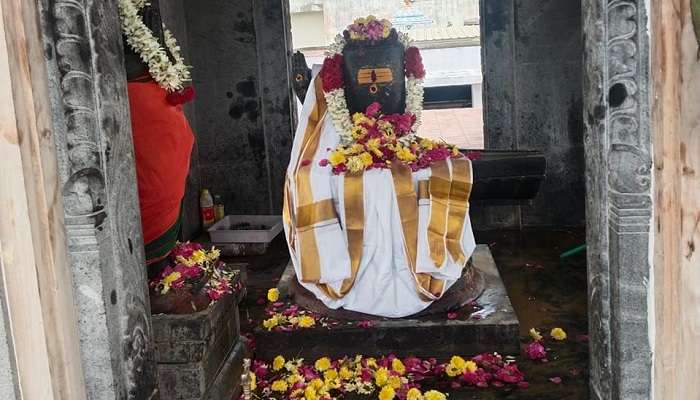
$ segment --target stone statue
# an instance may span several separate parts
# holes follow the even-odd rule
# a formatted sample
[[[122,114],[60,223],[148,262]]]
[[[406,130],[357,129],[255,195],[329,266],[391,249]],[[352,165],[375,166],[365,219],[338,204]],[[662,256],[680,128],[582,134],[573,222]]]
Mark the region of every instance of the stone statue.
[[[475,247],[468,211],[472,180],[472,163],[453,146],[424,139],[417,135],[421,120],[424,70],[418,49],[412,46],[409,38],[393,29],[389,21],[369,17],[356,20],[332,45],[320,73],[312,78],[301,113],[286,178],[284,213],[285,231],[298,282],[327,307],[387,317],[403,317],[421,312],[444,295],[453,284],[470,271],[468,261]],[[295,74],[304,66],[297,62]]]
[[[181,203],[184,195],[194,137],[181,105],[192,99],[193,91],[187,84],[190,79],[189,67],[185,65],[174,37],[165,27],[161,19],[158,0],[143,2],[123,0],[119,8],[124,38],[125,60],[137,177],[141,218],[149,277],[154,278],[165,265],[168,255],[175,245],[180,232]],[[136,26],[139,32],[146,30],[151,34],[135,36]]]

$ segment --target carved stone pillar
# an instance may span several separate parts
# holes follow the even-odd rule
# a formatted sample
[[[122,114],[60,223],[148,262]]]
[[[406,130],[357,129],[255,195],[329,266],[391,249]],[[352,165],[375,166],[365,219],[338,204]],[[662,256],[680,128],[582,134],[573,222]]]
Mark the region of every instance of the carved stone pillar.
[[[651,185],[652,156],[649,118],[650,106],[648,15],[645,2],[640,0],[584,0],[583,5],[585,47],[584,100],[587,201],[590,345],[591,359],[591,399],[648,399],[651,395],[651,354],[649,322],[652,311],[650,272],[650,225],[652,212]]]
[[[151,334],[150,310],[146,280],[125,73],[123,63],[122,35],[119,24],[116,0],[40,0],[42,30],[50,84],[53,119],[68,242],[72,265],[76,306],[78,310],[81,353],[90,399],[152,399],[156,386],[156,373]]]

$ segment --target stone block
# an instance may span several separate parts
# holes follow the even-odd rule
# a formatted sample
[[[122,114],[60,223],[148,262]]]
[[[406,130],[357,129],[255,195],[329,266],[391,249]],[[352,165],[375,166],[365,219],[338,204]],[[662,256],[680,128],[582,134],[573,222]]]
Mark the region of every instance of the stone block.
[[[378,356],[392,353],[401,356],[410,356],[447,358],[455,354],[464,355],[496,351],[503,354],[515,354],[519,352],[519,324],[494,261],[487,246],[478,246],[472,260],[475,267],[484,279],[485,288],[477,303],[481,306],[480,319],[472,318],[465,320],[448,320],[446,314],[394,319],[371,317],[371,328],[363,328],[354,323],[344,323],[332,328],[318,327],[290,332],[268,331],[261,327],[256,328],[256,356],[261,359],[271,359],[280,354],[286,357],[302,357],[312,360],[323,356],[338,357],[358,354]]]
[[[232,391],[214,387],[224,381],[225,385],[230,386],[228,381],[236,375],[231,375],[242,362],[243,354],[241,349],[239,312],[238,305],[243,293],[238,293],[222,300],[210,308],[197,313],[185,315],[156,315],[152,316],[161,398],[176,400],[211,399],[215,400],[224,399],[228,400],[234,395]],[[207,393],[217,393],[217,396],[206,397]],[[221,378],[222,373],[226,375],[226,379]],[[236,359],[238,364],[233,366]]]

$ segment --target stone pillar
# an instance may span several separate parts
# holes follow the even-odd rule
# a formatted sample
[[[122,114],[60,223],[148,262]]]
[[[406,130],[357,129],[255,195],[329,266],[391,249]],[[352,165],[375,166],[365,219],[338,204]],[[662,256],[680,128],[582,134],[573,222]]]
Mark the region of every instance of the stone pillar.
[[[292,111],[296,105],[293,101],[295,100],[289,80],[291,75],[291,50],[292,50],[289,8],[289,0],[254,0],[254,18],[258,61],[263,131],[265,136],[265,144],[268,161],[268,178],[270,206],[271,213],[280,214],[282,208],[284,181],[293,142],[292,115],[297,113]]]
[[[49,76],[56,151],[58,158],[60,188],[63,199],[68,246],[72,264],[75,303],[78,311],[81,358],[86,376],[88,399],[151,399],[155,393],[156,376],[144,258],[123,57],[123,51],[116,0],[40,0],[42,31],[45,43],[45,57]]]
[[[649,43],[647,3],[641,0],[584,0],[583,5],[585,47],[584,116],[585,126],[588,238],[589,310],[591,366],[591,399],[647,399],[651,397],[651,366],[650,325],[653,286],[650,280],[650,224],[652,212],[651,189],[652,156],[649,117],[650,108]]]

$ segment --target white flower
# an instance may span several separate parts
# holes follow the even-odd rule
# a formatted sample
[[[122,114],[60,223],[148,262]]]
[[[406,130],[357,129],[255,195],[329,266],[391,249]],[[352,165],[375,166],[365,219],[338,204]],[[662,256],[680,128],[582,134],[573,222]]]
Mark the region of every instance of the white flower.
[[[150,74],[157,83],[170,92],[177,91],[183,89],[185,83],[191,79],[189,69],[185,64],[180,52],[180,48],[171,33],[163,26],[164,31],[165,45],[175,60],[175,64],[171,63],[165,51],[158,42],[150,29],[146,26],[138,13],[140,9],[151,4],[146,0],[119,0],[118,5],[122,29],[128,44],[140,57],[148,67]]]

